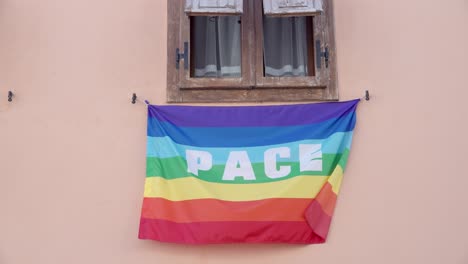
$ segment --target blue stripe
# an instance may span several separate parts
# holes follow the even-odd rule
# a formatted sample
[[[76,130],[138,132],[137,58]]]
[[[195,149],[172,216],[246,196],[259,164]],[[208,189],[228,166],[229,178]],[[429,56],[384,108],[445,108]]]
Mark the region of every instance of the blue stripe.
[[[273,145],[257,147],[235,148],[204,148],[188,146],[175,143],[168,137],[148,137],[147,142],[147,156],[150,157],[164,158],[181,157],[185,158],[186,149],[193,150],[206,151],[212,154],[213,158],[213,164],[225,164],[230,151],[242,150],[247,151],[250,159],[252,163],[262,163],[264,159],[264,153],[267,149],[281,147],[289,147],[292,156],[287,161],[295,162],[299,162],[299,144],[322,144],[322,153],[327,154],[332,154],[341,153],[346,149],[350,149],[353,133],[354,132],[338,132],[323,140],[306,140],[286,143],[284,144]]]
[[[334,118],[318,123],[297,126],[277,127],[180,127],[167,122],[163,122],[153,118],[148,118],[148,130],[147,132],[149,137],[163,137],[168,136],[175,142],[184,145],[203,147],[234,147],[263,146],[281,144],[285,143],[310,139],[324,139],[337,132],[347,132],[353,130],[356,122],[355,111],[338,118]]]

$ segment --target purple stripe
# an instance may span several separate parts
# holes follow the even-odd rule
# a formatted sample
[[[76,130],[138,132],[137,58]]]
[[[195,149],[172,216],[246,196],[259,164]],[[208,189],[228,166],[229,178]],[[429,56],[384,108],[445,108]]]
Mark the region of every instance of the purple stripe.
[[[150,105],[148,108],[148,114],[149,118],[155,118],[161,121],[169,122],[177,126],[192,127],[230,127],[253,126],[281,126],[302,125],[315,123],[342,116],[355,110],[360,99],[350,101],[325,103],[287,105],[263,106],[182,106],[169,105],[161,106]]]

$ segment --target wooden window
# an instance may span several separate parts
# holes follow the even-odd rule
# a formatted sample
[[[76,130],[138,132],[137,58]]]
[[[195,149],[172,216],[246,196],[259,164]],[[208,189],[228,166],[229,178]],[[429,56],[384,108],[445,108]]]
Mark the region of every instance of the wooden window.
[[[168,0],[168,43],[167,102],[241,102],[339,100],[336,84],[336,61],[331,0],[234,0]],[[281,61],[284,56],[290,62]]]

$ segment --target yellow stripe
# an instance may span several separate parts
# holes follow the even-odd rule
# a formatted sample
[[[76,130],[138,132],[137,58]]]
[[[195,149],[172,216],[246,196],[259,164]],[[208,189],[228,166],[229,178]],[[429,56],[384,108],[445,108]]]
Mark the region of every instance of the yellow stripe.
[[[164,198],[173,201],[213,198],[228,201],[247,201],[274,198],[314,198],[330,176],[298,176],[286,180],[268,183],[244,184],[228,184],[208,182],[200,180],[194,177],[187,177],[167,180],[161,177],[152,177],[146,178],[144,197],[153,197]]]
[[[338,165],[332,173],[328,180],[328,182],[332,185],[332,189],[334,193],[338,195],[341,186],[343,175],[343,171],[342,167]]]

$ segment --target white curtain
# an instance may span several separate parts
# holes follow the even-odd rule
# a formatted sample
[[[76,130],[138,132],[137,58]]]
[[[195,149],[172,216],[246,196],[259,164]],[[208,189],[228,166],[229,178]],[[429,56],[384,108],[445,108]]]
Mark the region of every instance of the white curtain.
[[[241,77],[241,28],[239,16],[229,16],[211,17],[197,16],[192,18],[192,34],[194,33],[192,40],[193,49],[192,49],[195,67],[194,72],[195,77]]]
[[[308,74],[307,61],[307,17],[267,17],[265,16],[263,20],[264,26],[264,64],[265,76],[305,76]]]
[[[194,77],[241,77],[241,25],[239,16],[224,16],[216,17],[196,16],[192,18],[192,51],[194,67],[193,72]],[[308,74],[307,63],[307,17],[288,17],[282,18],[264,17],[263,21],[264,25],[264,62],[265,76],[304,76]]]

